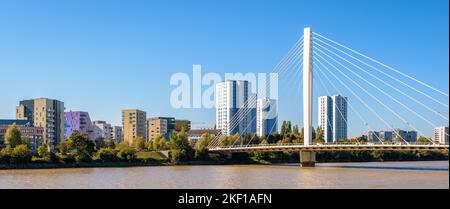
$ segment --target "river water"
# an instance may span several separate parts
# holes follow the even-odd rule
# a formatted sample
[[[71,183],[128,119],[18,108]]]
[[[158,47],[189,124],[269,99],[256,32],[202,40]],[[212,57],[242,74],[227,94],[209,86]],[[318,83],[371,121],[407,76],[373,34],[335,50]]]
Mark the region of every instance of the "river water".
[[[150,167],[114,168],[86,168],[64,169],[18,170],[0,170],[0,188],[120,188],[140,188],[171,189],[175,188],[186,189],[268,189],[337,188],[349,189],[354,188],[370,189],[397,188],[414,188],[423,189],[434,188],[449,189],[449,161],[435,161],[433,162],[399,162],[365,163],[322,163],[314,168],[300,168],[298,164],[254,165],[246,165],[194,166],[172,166]]]

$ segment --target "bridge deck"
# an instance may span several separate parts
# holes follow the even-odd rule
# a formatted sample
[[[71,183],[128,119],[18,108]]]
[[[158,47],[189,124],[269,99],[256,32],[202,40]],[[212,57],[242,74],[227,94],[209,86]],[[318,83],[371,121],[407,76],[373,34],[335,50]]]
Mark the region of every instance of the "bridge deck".
[[[386,144],[336,144],[312,145],[306,146],[302,144],[289,144],[281,145],[268,144],[264,145],[244,146],[217,147],[209,148],[210,151],[215,152],[253,152],[257,151],[262,152],[285,151],[333,151],[356,150],[366,151],[377,150],[426,150],[442,150],[444,151],[449,149],[449,145],[417,145],[395,144],[388,145]]]

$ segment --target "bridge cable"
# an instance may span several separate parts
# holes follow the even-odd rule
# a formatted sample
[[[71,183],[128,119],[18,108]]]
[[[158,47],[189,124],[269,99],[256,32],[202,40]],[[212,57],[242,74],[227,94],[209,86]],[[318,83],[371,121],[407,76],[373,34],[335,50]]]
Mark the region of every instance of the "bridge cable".
[[[358,77],[376,89],[380,92],[387,96],[403,107],[423,120],[433,127],[433,128],[438,126],[437,125],[431,122],[415,111],[414,111],[404,104],[393,97],[389,94],[388,94],[384,91],[360,75],[356,73],[352,70],[330,56],[322,51],[320,49],[316,48],[317,50],[331,59],[346,69],[350,71],[350,72]],[[325,48],[319,44],[316,44],[319,46],[323,48],[336,56],[357,68],[365,72],[365,70],[360,67],[359,66],[332,52]],[[381,82],[385,83],[385,84],[390,86],[391,85],[387,84],[383,81]],[[406,119],[403,121],[407,123]]]
[[[365,89],[361,87],[358,83],[344,73],[338,69],[337,69],[341,74],[351,81],[370,96],[396,116],[406,124],[415,130],[419,132],[421,131],[419,130],[412,125],[406,120],[404,118],[394,111],[392,109],[382,102],[372,94]],[[413,113],[417,115],[419,115],[417,113],[413,111],[405,105],[397,100],[387,93],[374,85],[359,75],[355,73],[350,69],[335,59],[330,56],[326,53],[317,48],[315,48],[315,49],[329,58],[344,68],[348,70],[359,77],[361,79],[376,89],[396,102],[406,108]],[[314,54],[318,55],[320,58],[325,59],[317,53]],[[423,136],[426,136],[422,133],[419,133]],[[431,139],[430,141],[434,143]],[[327,60],[324,61],[328,62]]]
[[[381,79],[368,72],[364,70],[363,71],[381,82],[382,82],[408,98],[419,104],[431,112],[433,112],[447,121],[449,121],[449,119],[438,113],[434,110],[428,106],[414,98],[408,95],[391,85],[387,83]],[[315,38],[314,40],[316,40],[348,56],[364,64],[365,65],[370,67],[399,82],[405,85],[409,86],[410,85],[404,83],[396,78],[390,75],[383,72],[361,60],[337,48],[319,39]],[[448,108],[449,106],[441,102],[422,92],[417,90],[420,93],[424,95],[442,105],[447,107]],[[334,54],[334,53],[333,52],[317,43],[314,43],[329,51]],[[341,57],[341,59],[345,59],[343,58]],[[335,54],[337,57],[338,55]]]
[[[316,61],[325,69],[335,78],[350,92],[356,97],[357,97],[360,102],[373,113],[376,117],[382,121],[385,125],[390,126],[382,117],[378,114],[363,100],[349,87],[340,79],[327,67],[318,59],[314,56],[313,60],[314,59]],[[405,141],[402,136],[399,137],[401,137],[403,141]],[[394,129],[391,125],[392,130],[394,130]],[[329,64],[332,66],[330,63]],[[337,69],[336,67],[335,69]]]
[[[349,127],[347,118],[345,117],[344,116],[341,110],[337,106],[333,101],[334,107],[334,108],[338,109],[338,111],[345,122],[345,123],[347,127],[347,131],[348,131],[348,127]],[[331,95],[328,89],[324,84],[324,83],[320,77],[321,76],[317,76],[316,80],[319,80],[320,83],[325,90],[326,90],[327,94],[327,95]],[[328,119],[327,118],[328,125],[332,128],[333,128],[333,127]],[[348,103],[347,100],[344,96],[344,99],[348,105]],[[325,143],[329,142],[328,141],[327,139]],[[316,77],[315,75],[314,78]],[[320,119],[319,117],[318,120]],[[315,89],[314,87],[313,89]],[[324,129],[323,131],[325,131]],[[347,116],[348,118],[348,115]]]
[[[355,109],[351,103],[349,103],[347,98],[345,96],[344,99],[352,111],[356,113],[356,114],[359,118],[362,121],[369,131],[375,132],[374,129],[371,128],[368,122],[364,119],[363,118],[361,114]],[[334,89],[339,93],[337,94],[344,95],[338,89],[331,81],[325,73],[323,73],[323,72],[317,64],[315,67],[316,68],[317,68],[320,73],[326,78],[328,83],[332,85]],[[325,87],[328,94],[330,94],[330,92],[324,83],[321,77],[319,76],[318,76],[320,83]],[[375,135],[382,144],[384,144],[384,142],[376,135]]]
[[[280,71],[280,69],[280,67],[285,65],[288,60],[292,58],[292,56],[296,54],[297,53],[292,53],[295,52],[299,49],[298,48],[302,46],[302,44],[299,44],[302,39],[302,38],[298,40],[294,46],[283,59],[275,68],[274,70],[275,72]],[[219,143],[219,141],[217,141],[223,134],[224,133],[220,133],[219,135],[214,138],[212,142],[210,142],[208,147],[210,147],[210,145],[215,145]],[[236,119],[237,117],[233,118]],[[281,69],[285,69],[283,68],[281,68]]]
[[[372,58],[356,51],[350,48],[328,38],[322,35],[315,32],[313,32],[313,34],[331,42],[357,54],[376,63],[389,69],[412,80],[437,92],[447,97],[449,97],[449,95],[448,94],[437,89],[421,81],[398,70]]]
[[[234,116],[233,117],[232,122],[230,122],[231,124],[232,129],[236,128],[237,125],[240,124],[240,121],[238,121],[240,118],[248,114],[251,110],[250,108],[243,111],[239,111],[241,112]],[[252,103],[251,102],[251,106],[254,106],[256,102],[256,98],[254,98],[258,95],[254,94],[253,94],[251,98],[249,99]],[[279,74],[282,71],[285,71],[286,68],[282,68],[281,71],[280,69],[276,71],[280,71]],[[271,83],[266,83],[266,86],[267,84],[270,89],[271,87]],[[291,62],[293,61],[291,60],[290,60],[288,61]],[[296,55],[296,53],[294,57],[298,56]],[[291,57],[290,59],[292,59],[293,58]],[[294,60],[296,60],[297,59],[293,59]],[[248,107],[248,104],[247,105]]]

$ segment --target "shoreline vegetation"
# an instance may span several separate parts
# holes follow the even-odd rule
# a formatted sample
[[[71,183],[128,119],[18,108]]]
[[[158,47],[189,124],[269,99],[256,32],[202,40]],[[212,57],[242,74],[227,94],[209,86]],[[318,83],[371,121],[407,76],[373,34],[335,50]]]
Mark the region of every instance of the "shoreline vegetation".
[[[88,135],[75,131],[68,139],[63,141],[53,149],[51,144],[44,144],[38,148],[36,152],[32,152],[26,138],[21,138],[19,127],[12,125],[5,134],[5,143],[0,150],[0,170],[13,169],[43,169],[66,168],[94,168],[127,167],[187,165],[265,165],[285,163],[299,163],[299,152],[273,152],[263,153],[259,152],[247,153],[233,153],[231,160],[225,155],[218,153],[210,153],[207,148],[214,136],[205,133],[194,147],[190,146],[186,131],[172,132],[167,142],[162,136],[149,141],[139,137],[135,139],[133,144],[129,145],[123,142],[106,141],[102,139],[91,140]],[[332,151],[328,152],[317,152],[317,163],[346,162],[372,162],[395,161],[449,161],[449,156],[447,151]],[[245,144],[251,143],[255,144],[282,143],[302,143],[302,136],[298,132],[298,128],[294,128],[295,131],[290,131],[283,135],[276,133],[265,138],[261,138],[251,134],[242,137],[238,135],[230,136],[224,136],[219,139],[221,147],[234,144],[240,140]],[[343,141],[347,143],[361,142],[362,138],[356,138]],[[315,143],[321,143],[320,129],[315,137]]]

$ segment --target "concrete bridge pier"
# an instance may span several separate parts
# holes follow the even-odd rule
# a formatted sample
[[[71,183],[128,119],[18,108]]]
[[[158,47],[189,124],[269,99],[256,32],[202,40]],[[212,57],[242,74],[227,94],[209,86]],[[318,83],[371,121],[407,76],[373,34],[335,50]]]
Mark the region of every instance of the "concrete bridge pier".
[[[315,167],[316,159],[316,152],[310,151],[300,151],[300,161],[301,167]]]

